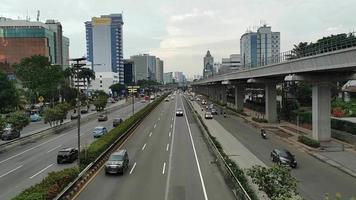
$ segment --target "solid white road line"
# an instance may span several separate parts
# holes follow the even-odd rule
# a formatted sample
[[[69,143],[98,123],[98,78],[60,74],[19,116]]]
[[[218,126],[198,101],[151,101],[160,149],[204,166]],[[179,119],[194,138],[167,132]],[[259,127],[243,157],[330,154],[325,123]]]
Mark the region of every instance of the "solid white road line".
[[[143,152],[146,146],[146,143],[145,143],[142,148],[142,150]]]
[[[129,174],[133,174],[132,173],[136,165],[136,161],[131,169]]]
[[[169,137],[171,137],[171,132],[169,132]]]
[[[5,162],[16,157],[21,155],[36,148],[48,143],[59,138],[69,134],[70,132],[63,134],[51,139],[47,141],[37,145],[26,150],[12,156],[1,161],[0,160],[0,164]]]
[[[170,181],[171,169],[172,157],[172,153],[174,144],[175,128],[173,128],[172,132],[173,132],[171,140],[171,144],[172,144],[170,148],[169,159],[167,177],[165,192],[165,200],[168,200],[169,187]],[[174,119],[173,122],[174,126],[175,125],[176,117],[171,118]],[[176,110],[177,106],[177,101],[175,101],[175,109],[173,110]]]
[[[47,169],[51,167],[54,163],[53,163],[49,165],[35,174],[33,176],[29,177],[31,179],[35,177]]]
[[[58,146],[51,149],[46,152],[49,153],[58,148],[62,146],[63,145],[58,145]]]
[[[149,137],[153,136],[152,135],[152,132],[150,132]]]
[[[158,121],[160,121],[160,118],[158,118]]]
[[[169,149],[169,142],[166,147],[166,151],[170,150]]]
[[[172,117],[172,122],[174,119],[174,117]]]
[[[187,117],[187,115],[183,115],[185,116],[185,120],[188,127],[188,131],[190,136],[191,143],[192,145],[195,158],[198,169],[199,174],[200,178],[205,200],[209,200],[208,199],[205,186],[204,179],[203,179],[201,171],[200,166],[197,155],[193,139],[191,131]],[[183,104],[182,106],[185,113],[187,113],[185,109],[185,107],[182,99],[182,104]]]
[[[156,128],[156,124],[154,124],[154,128]]]
[[[173,128],[173,124],[172,123],[170,127]]]
[[[24,165],[20,165],[20,166],[13,169],[2,175],[0,175],[0,179],[1,178],[9,174],[18,169],[22,167]]]
[[[165,172],[166,163],[165,161],[163,165],[162,174],[166,173]]]

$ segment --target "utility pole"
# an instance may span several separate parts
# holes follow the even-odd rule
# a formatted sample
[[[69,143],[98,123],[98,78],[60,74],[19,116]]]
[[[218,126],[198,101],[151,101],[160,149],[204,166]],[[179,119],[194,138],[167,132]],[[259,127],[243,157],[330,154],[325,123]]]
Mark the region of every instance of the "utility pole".
[[[132,117],[134,114],[134,94],[132,92]]]
[[[76,97],[77,104],[76,102],[78,118],[77,121],[77,128],[78,146],[78,168],[80,168],[80,131],[80,125],[81,115],[80,110],[81,106],[80,97],[79,81],[78,74],[80,70],[81,67],[87,65],[83,63],[80,63],[80,61],[84,61],[87,59],[83,57],[84,58],[80,58],[70,59],[70,61],[72,61],[77,62],[73,64],[73,67],[75,71],[75,75],[77,80],[77,99]],[[85,83],[83,83],[83,86],[85,86]]]

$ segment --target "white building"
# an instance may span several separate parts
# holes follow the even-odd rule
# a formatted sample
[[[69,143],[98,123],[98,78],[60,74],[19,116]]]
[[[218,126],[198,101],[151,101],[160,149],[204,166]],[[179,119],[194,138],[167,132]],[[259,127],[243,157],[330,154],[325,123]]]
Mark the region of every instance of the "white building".
[[[90,87],[89,85],[88,90],[92,91],[93,90],[102,90],[106,92],[108,94],[112,94],[112,92],[110,88],[109,87],[114,84],[119,83],[120,77],[119,79],[119,74],[114,72],[97,72],[95,73],[96,79],[92,81]]]
[[[239,54],[231,54],[229,58],[222,58],[222,63],[218,73],[221,74],[228,73],[236,70],[240,70],[241,68],[241,55]]]
[[[258,28],[257,32],[253,32],[251,31],[246,33],[241,36],[240,41],[241,61],[241,65],[246,68],[253,67],[261,66],[278,62],[280,51],[280,32],[272,32],[270,26],[264,25]]]

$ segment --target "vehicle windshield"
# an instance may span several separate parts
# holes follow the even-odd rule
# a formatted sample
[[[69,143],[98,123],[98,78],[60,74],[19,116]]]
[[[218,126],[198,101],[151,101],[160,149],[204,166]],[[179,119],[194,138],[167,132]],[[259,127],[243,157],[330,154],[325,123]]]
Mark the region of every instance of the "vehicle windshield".
[[[111,155],[109,159],[109,161],[122,161],[123,160],[123,156],[121,155]]]
[[[95,131],[102,131],[104,129],[102,127],[98,127],[93,130]]]
[[[58,155],[62,156],[63,155],[68,155],[69,153],[69,151],[60,151],[59,150]]]
[[[293,158],[292,154],[290,152],[286,151],[280,151],[279,154],[281,157],[288,158]]]

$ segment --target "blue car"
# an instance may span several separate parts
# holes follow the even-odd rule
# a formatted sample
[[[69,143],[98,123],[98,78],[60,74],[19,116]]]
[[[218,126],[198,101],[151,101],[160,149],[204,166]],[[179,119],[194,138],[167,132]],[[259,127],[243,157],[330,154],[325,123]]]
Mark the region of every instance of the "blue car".
[[[93,132],[93,134],[94,138],[98,138],[106,134],[107,133],[107,129],[104,127],[96,127]]]
[[[40,120],[42,119],[40,115],[36,114],[33,114],[31,115],[30,116],[31,123],[32,122],[42,121]]]

